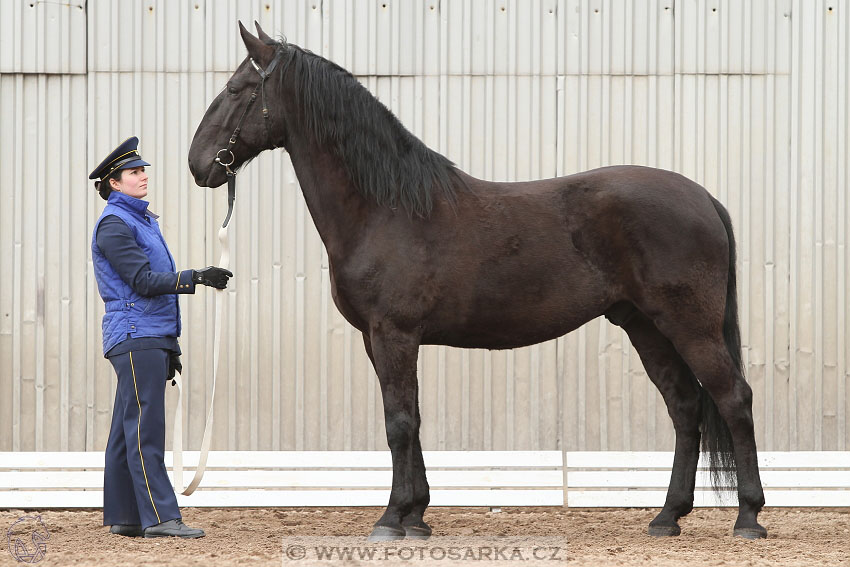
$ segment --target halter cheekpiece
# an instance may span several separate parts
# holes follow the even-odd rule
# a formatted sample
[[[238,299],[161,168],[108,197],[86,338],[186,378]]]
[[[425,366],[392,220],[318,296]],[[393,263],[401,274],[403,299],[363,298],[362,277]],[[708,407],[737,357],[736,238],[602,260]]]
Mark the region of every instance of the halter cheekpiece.
[[[254,89],[233,133],[229,139],[227,146],[216,152],[214,162],[225,168],[228,178],[228,212],[222,226],[226,227],[231,217],[235,195],[235,182],[236,172],[229,167],[235,162],[235,156],[232,151],[240,133],[242,124],[250,108],[256,100],[259,91],[262,101],[262,110],[267,136],[273,147],[278,147],[272,140],[270,126],[270,116],[266,101],[264,87],[265,81],[273,72],[281,60],[284,53],[283,47],[278,47],[272,61],[265,70],[257,64],[255,60],[249,57],[250,63],[260,76],[260,80]]]

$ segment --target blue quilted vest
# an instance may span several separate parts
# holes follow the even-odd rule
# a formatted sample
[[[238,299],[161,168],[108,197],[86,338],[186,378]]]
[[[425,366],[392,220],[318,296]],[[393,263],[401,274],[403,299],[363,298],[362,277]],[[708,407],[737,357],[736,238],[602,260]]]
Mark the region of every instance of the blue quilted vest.
[[[147,210],[148,202],[117,192],[112,192],[104,209],[94,228],[91,247],[95,275],[100,295],[105,304],[105,312],[102,323],[103,349],[104,355],[114,346],[128,338],[180,336],[181,326],[178,298],[176,293],[149,297],[141,296],[122,280],[97,245],[96,237],[99,224],[105,216],[114,215],[122,219],[133,233],[137,242],[149,259],[151,270],[155,272],[175,272],[175,265],[170,252],[161,234],[157,221]]]

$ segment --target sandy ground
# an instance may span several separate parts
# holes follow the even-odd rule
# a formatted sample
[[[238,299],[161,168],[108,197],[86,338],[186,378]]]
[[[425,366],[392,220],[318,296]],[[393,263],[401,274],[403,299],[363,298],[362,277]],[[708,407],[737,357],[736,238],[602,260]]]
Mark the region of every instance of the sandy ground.
[[[657,539],[646,535],[646,526],[658,510],[644,509],[608,509],[506,508],[496,514],[484,508],[432,508],[425,514],[434,531],[434,538],[423,543],[410,540],[388,544],[368,544],[365,538],[382,511],[376,508],[268,509],[225,509],[183,508],[184,521],[191,526],[205,529],[207,537],[196,540],[126,538],[108,533],[99,510],[0,510],[0,526],[4,535],[21,516],[40,514],[50,537],[44,542],[46,553],[39,565],[103,566],[108,565],[174,565],[187,566],[312,564],[317,565],[447,565],[459,563],[455,559],[466,557],[468,562],[509,564],[518,561],[549,565],[564,563],[575,566],[644,565],[662,566],[697,565],[850,565],[850,509],[765,509],[759,518],[769,532],[768,540],[748,541],[730,536],[735,517],[734,509],[697,509],[681,521],[681,537]],[[315,546],[334,547],[349,546],[353,551],[352,560],[316,556]],[[19,565],[4,540],[5,549],[0,554],[0,566]],[[374,549],[372,559],[368,558],[368,549]]]

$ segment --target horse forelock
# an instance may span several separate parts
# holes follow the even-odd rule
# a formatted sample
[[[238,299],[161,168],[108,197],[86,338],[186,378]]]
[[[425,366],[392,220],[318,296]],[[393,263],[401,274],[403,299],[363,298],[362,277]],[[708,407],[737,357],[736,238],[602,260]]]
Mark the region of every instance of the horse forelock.
[[[338,65],[305,49],[288,43],[283,37],[276,45],[285,49],[282,71],[279,75],[281,82],[291,66],[297,106],[301,109],[301,119],[318,144],[329,147],[340,159],[353,183],[361,193],[374,199],[380,206],[403,207],[409,214],[425,218],[432,212],[435,192],[439,192],[451,203],[455,202],[456,190],[452,180],[455,164],[444,156],[432,150],[406,129],[392,112],[378,100],[350,73]]]

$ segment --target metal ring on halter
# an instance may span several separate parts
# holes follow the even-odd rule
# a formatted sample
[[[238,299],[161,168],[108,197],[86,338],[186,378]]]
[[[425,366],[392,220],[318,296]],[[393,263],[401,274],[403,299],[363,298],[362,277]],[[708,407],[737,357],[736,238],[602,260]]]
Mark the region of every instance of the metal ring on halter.
[[[235,161],[235,156],[232,151],[226,148],[222,148],[216,153],[215,162],[223,166],[225,169],[228,175],[236,175],[230,168],[230,164],[231,166]],[[220,155],[222,152],[226,152],[230,154],[231,160],[227,163],[225,163],[221,160]]]
[[[216,154],[215,162],[221,164],[222,166],[227,167],[233,164],[235,160],[235,157],[232,151],[226,148],[221,148]],[[231,160],[227,163],[222,162],[220,157],[221,152],[227,152],[231,155]]]

